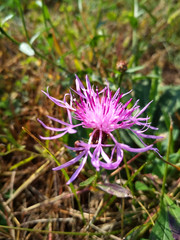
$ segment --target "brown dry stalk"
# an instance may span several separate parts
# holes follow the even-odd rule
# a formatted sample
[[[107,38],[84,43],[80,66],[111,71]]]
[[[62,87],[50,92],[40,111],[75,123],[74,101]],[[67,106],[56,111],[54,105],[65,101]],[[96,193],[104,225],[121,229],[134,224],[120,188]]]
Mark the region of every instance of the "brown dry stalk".
[[[28,185],[29,185],[43,173],[48,169],[48,166],[50,162],[50,160],[46,160],[48,161],[46,162],[39,168],[24,182],[11,196],[6,202],[5,204],[7,205],[19,195],[24,189],[28,187]]]

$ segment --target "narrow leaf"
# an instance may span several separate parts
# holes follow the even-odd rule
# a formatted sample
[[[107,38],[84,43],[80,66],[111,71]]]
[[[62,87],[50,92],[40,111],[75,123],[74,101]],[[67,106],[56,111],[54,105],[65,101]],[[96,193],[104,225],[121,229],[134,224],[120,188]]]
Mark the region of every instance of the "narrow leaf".
[[[2,19],[1,24],[2,27],[6,22],[14,17],[14,14],[9,14],[9,15]]]
[[[105,183],[101,184],[97,184],[97,187],[101,189],[103,191],[110,194],[115,196],[119,198],[121,198],[132,197],[131,192],[127,189],[125,188],[120,186],[120,185],[112,183]]]
[[[180,225],[177,221],[175,217],[168,211],[168,215],[169,225],[172,232],[172,234],[175,240],[180,240]]]
[[[96,175],[94,175],[92,176],[86,180],[80,183],[79,186],[83,187],[89,185],[96,179]]]
[[[172,234],[175,240],[180,240],[180,208],[166,195],[164,195],[164,200],[167,205],[168,219],[170,228],[172,232]]]
[[[141,70],[144,69],[145,66],[138,66],[136,67],[130,68],[125,72],[129,73],[133,73]]]
[[[41,32],[39,31],[34,35],[32,36],[30,40],[30,44],[34,44],[32,43],[40,36]]]
[[[170,240],[174,240],[169,224],[167,209],[166,208],[164,202],[163,202],[161,206],[160,214],[159,215],[151,232],[150,237],[149,239],[152,240]]]
[[[138,190],[145,191],[149,190],[149,188],[145,183],[138,181],[136,181],[135,186],[136,189]]]

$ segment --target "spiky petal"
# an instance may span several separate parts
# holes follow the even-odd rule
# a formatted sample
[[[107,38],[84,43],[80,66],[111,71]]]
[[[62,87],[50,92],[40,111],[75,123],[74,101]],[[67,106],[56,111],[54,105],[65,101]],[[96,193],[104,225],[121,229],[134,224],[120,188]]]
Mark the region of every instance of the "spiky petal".
[[[74,181],[84,166],[89,155],[92,164],[98,172],[102,168],[110,170],[117,169],[123,158],[123,150],[134,152],[144,152],[149,150],[153,150],[159,153],[158,150],[151,145],[147,146],[143,141],[142,138],[146,138],[157,139],[162,138],[157,136],[145,134],[148,129],[158,130],[156,128],[152,127],[148,121],[150,117],[139,117],[148,107],[151,102],[149,102],[141,111],[137,100],[133,107],[128,107],[132,100],[132,98],[128,100],[124,105],[121,101],[121,98],[130,93],[120,94],[120,88],[113,95],[108,85],[102,91],[95,90],[91,85],[87,75],[86,78],[86,89],[78,77],[76,75],[76,90],[72,89],[73,93],[78,97],[73,98],[72,92],[65,94],[64,100],[59,100],[49,95],[48,91],[43,93],[58,106],[66,109],[69,123],[65,122],[53,117],[47,116],[48,118],[65,126],[61,128],[56,128],[45,125],[42,121],[38,119],[44,128],[57,132],[61,132],[56,135],[48,137],[39,136],[43,139],[53,140],[61,137],[67,133],[73,134],[78,131],[74,128],[81,126],[84,128],[88,128],[92,129],[88,142],[86,143],[81,140],[77,142],[75,147],[68,147],[80,154],[65,164],[52,169],[55,170],[59,170],[81,161],[78,168],[67,183],[69,184]],[[123,143],[119,143],[114,136],[113,132],[119,129],[127,129],[137,136],[144,146],[143,148],[133,148]],[[72,122],[72,117],[80,122],[74,126]],[[111,138],[112,144],[106,144],[107,137]],[[106,149],[111,148],[111,155],[108,156]],[[134,126],[142,128],[138,130],[133,129]],[[69,95],[69,102],[66,101],[66,96]]]

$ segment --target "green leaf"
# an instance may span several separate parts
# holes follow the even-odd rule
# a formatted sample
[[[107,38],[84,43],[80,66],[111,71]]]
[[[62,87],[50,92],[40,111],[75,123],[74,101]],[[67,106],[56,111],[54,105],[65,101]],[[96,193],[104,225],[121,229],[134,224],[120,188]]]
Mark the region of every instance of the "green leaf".
[[[9,15],[2,19],[1,24],[2,27],[6,22],[14,17],[14,14],[9,14]]]
[[[135,17],[131,15],[130,15],[127,17],[133,29],[136,29],[138,26],[138,19]]]
[[[144,191],[149,190],[149,188],[146,184],[142,183],[144,182],[136,181],[135,186],[136,190],[139,190]]]
[[[25,54],[29,56],[31,56],[35,55],[35,53],[31,46],[27,43],[23,42],[19,45],[19,50]]]
[[[164,195],[164,200],[167,205],[168,215],[168,217],[170,228],[172,232],[174,239],[178,239],[178,236],[180,236],[180,208],[166,195]]]
[[[45,16],[45,19],[50,19],[50,16],[49,11],[46,5],[43,4],[42,7],[43,7],[43,11]]]
[[[174,240],[169,224],[169,221],[167,208],[164,202],[163,202],[161,206],[160,214],[159,215],[151,232],[149,240]]]
[[[92,47],[97,47],[99,41],[103,38],[105,38],[105,35],[96,35],[90,40],[89,45]]]
[[[145,66],[135,66],[137,67],[130,68],[125,72],[127,73],[133,73],[138,71],[144,69]]]
[[[92,176],[86,180],[80,183],[79,186],[83,187],[86,186],[90,185],[96,178],[96,175],[94,175]]]
[[[168,207],[168,210],[175,216],[179,223],[180,225],[180,207],[179,207],[166,195],[164,195],[164,199]]]
[[[163,162],[159,159],[156,157],[153,162],[152,168],[153,166],[152,170],[152,174],[156,175],[160,178],[163,178],[164,173],[165,169],[165,165],[164,162]]]
[[[29,162],[38,156],[39,155],[33,155],[17,163],[10,167],[10,171],[11,171]]]
[[[178,86],[164,86],[162,87],[161,88],[161,95],[159,99],[156,103],[156,108],[154,112],[152,122],[152,126],[158,126],[161,131],[161,132],[166,131],[167,131],[167,129],[164,122],[166,120],[163,118],[167,116],[165,115],[164,117],[163,113],[168,113],[168,115],[173,116],[180,108],[180,101],[178,101],[180,94],[180,87]],[[175,137],[172,138],[175,140],[177,140],[173,138]]]
[[[30,40],[30,44],[34,44],[32,43],[40,36],[41,32],[42,31],[38,31],[35,35],[32,36]]]
[[[167,24],[171,24],[173,20],[175,20],[180,14],[180,9],[178,9],[170,15],[167,21],[169,23]]]

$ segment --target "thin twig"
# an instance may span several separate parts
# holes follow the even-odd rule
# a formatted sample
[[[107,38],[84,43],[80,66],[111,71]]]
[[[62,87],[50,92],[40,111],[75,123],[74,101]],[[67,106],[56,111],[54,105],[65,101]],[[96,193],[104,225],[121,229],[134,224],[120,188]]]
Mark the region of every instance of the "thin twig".
[[[106,234],[107,232],[103,230],[91,223],[90,222],[90,226],[97,231],[101,233]],[[117,237],[114,235],[110,234],[109,236],[111,239],[118,240],[122,240],[122,238]]]
[[[143,204],[136,198],[135,198],[139,205],[142,207],[149,217],[151,222],[152,222],[152,225],[154,225],[154,222],[150,214]]]
[[[24,226],[31,224],[42,223],[57,222],[72,222],[75,220],[72,218],[51,218],[47,219],[35,219],[30,221],[26,221],[26,222],[20,224],[21,227]]]
[[[124,167],[125,169],[125,163],[124,165],[120,167],[110,174],[110,176],[113,176],[120,172]],[[136,155],[127,162],[127,164],[129,164],[135,160],[140,156],[143,154],[141,153],[139,153]]]
[[[50,160],[46,160],[48,161],[46,162],[39,168],[21,185],[13,194],[6,202],[5,204],[7,205],[14,199],[26,188],[36,179],[44,172],[48,169],[48,166],[50,162]]]
[[[51,205],[58,202],[59,201],[63,199],[66,199],[71,197],[75,195],[73,193],[69,193],[66,192],[62,193],[62,194],[52,198],[48,199],[45,200],[39,203],[37,203],[27,208],[23,208],[22,211],[24,212],[26,212],[33,211],[31,210],[38,209],[38,211],[40,207],[44,207],[46,205]],[[77,191],[77,194],[81,194],[81,193],[86,191],[90,189],[87,188],[80,191]]]
[[[122,198],[122,202],[121,215],[121,237],[123,237],[124,229],[124,210],[125,204],[125,200],[126,199]]]
[[[0,200],[2,205],[4,209],[8,214],[9,216],[8,220],[11,221],[11,217],[13,221],[16,225],[18,228],[20,225],[20,224],[18,220],[14,215],[8,205],[6,205],[6,201],[5,203],[1,194],[0,195]],[[19,235],[20,233],[18,229],[17,230],[17,238],[15,239],[19,239]],[[12,228],[12,235],[15,236],[15,233]]]
[[[102,200],[101,200],[97,209],[93,217],[85,229],[87,231],[89,228],[91,224],[93,224],[97,217],[99,212],[103,205],[104,201],[103,197]]]

